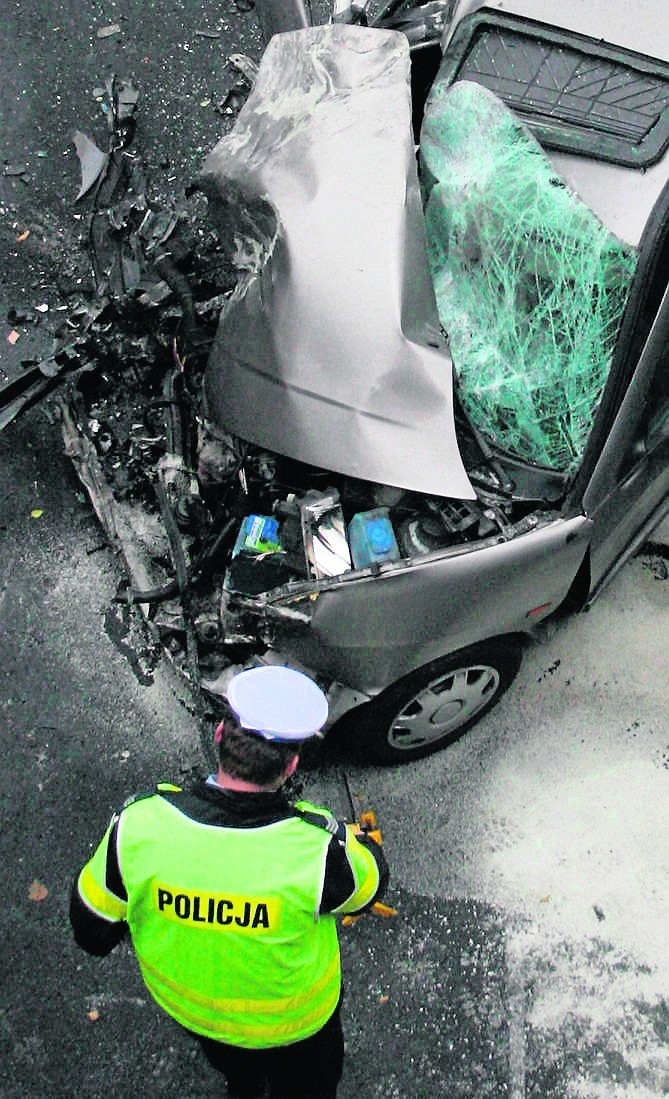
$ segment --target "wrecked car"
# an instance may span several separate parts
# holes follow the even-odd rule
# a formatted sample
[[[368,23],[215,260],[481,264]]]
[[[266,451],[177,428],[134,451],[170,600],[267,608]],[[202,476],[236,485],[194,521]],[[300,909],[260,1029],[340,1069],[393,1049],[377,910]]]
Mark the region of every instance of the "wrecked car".
[[[450,744],[495,704],[519,670],[524,642],[562,615],[586,607],[667,513],[669,426],[667,382],[669,233],[669,43],[664,27],[621,3],[460,1],[445,20],[441,36],[335,23],[272,36],[237,122],[206,158],[200,182],[213,224],[237,274],[201,373],[190,379],[185,354],[165,402],[173,420],[155,470],[161,513],[147,521],[143,549],[133,549],[133,593],[211,706],[224,699],[228,678],[240,667],[263,661],[291,664],[313,675],[329,695],[331,727],[348,733],[364,757],[385,763],[414,759]],[[127,521],[104,514],[107,527]]]

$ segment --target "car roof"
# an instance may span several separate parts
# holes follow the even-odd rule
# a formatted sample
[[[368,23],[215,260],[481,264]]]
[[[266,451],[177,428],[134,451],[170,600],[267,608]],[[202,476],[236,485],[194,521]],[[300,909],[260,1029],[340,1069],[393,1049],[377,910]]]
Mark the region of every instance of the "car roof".
[[[452,22],[442,40],[442,47],[445,51],[460,22],[468,16],[489,12],[504,18],[519,18],[545,23],[548,27],[594,39],[597,43],[624,49],[661,62],[669,61],[669,27],[664,0],[641,0],[633,5],[626,0],[487,0],[461,0],[456,5]],[[560,175],[613,233],[626,243],[637,246],[654,205],[666,184],[669,172],[669,155],[666,151],[660,160],[642,169],[604,161],[580,152],[548,148],[547,152]]]
[[[666,0],[608,0],[488,0],[484,3],[479,0],[462,0],[456,7],[454,15],[456,20],[484,8],[538,21],[665,61],[669,60],[669,21],[667,17]]]

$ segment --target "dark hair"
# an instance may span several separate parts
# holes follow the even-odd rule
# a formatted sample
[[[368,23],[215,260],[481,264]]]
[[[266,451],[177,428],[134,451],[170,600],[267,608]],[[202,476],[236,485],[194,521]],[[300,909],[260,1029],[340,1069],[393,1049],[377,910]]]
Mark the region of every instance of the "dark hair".
[[[268,741],[259,735],[242,729],[233,717],[225,717],[222,723],[221,738],[218,744],[218,754],[222,770],[233,777],[262,786],[271,786],[282,776],[286,768],[295,755],[299,755],[300,744],[290,744]]]

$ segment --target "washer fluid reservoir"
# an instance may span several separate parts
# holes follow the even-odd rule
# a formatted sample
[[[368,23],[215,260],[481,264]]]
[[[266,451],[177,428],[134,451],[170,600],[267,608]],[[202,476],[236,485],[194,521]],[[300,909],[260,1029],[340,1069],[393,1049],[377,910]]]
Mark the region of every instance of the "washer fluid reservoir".
[[[381,507],[372,510],[355,514],[350,522],[348,533],[354,567],[360,569],[367,567],[376,562],[396,561],[401,557],[390,518],[388,508]]]

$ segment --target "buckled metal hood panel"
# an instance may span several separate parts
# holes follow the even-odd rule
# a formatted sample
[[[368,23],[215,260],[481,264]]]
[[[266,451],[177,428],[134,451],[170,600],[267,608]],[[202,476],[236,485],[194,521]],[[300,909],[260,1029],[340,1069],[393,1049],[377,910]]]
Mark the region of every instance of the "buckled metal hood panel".
[[[411,128],[408,45],[402,34],[335,25],[274,36],[263,57],[255,86],[231,133],[220,141],[205,162],[201,179],[223,239],[235,241],[235,264],[246,272],[223,312],[205,380],[207,414],[224,429],[256,445],[335,472],[429,494],[472,499],[476,497],[461,460],[454,428],[451,359],[441,336],[425,250],[425,233]]]

